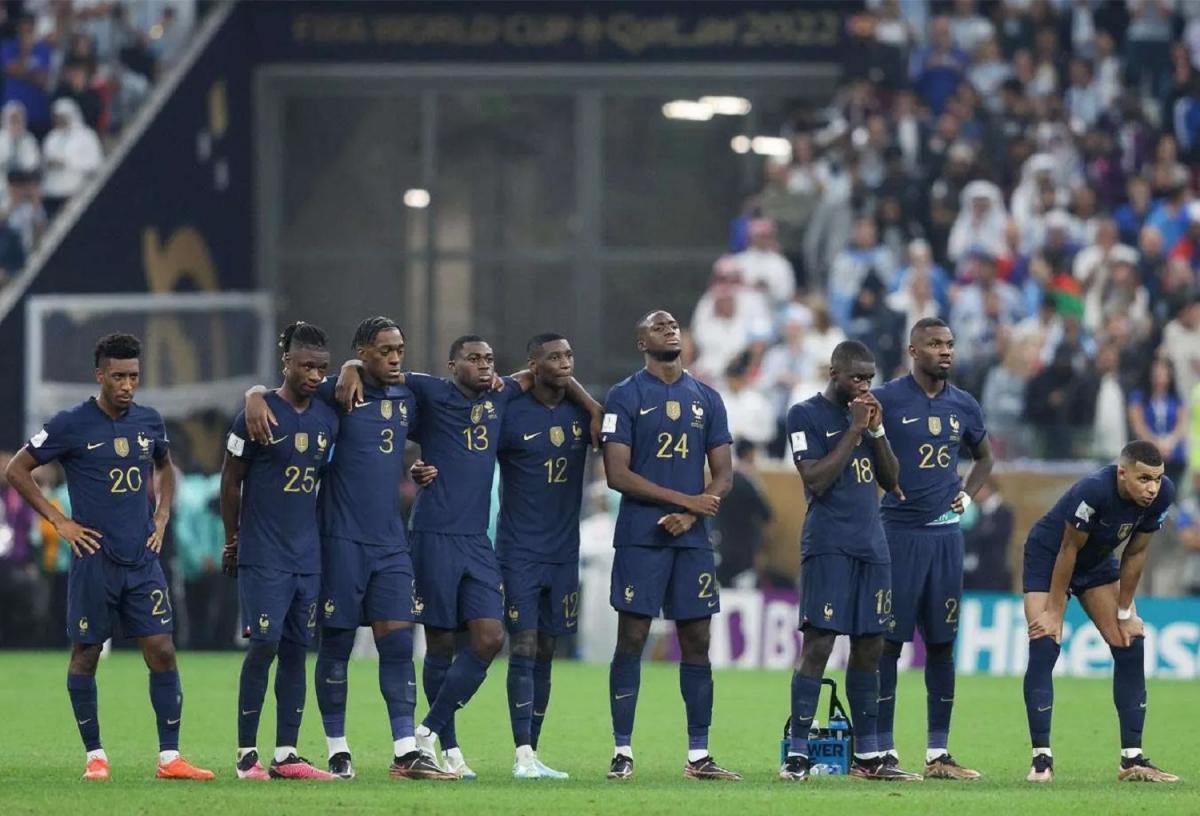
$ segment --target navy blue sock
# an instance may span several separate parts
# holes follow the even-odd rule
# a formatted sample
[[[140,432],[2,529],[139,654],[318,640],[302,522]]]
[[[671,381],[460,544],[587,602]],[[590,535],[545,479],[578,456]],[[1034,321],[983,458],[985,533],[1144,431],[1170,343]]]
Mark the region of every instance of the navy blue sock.
[[[322,630],[321,641],[315,668],[315,691],[326,737],[336,738],[345,736],[345,716],[348,692],[348,663],[353,647],[356,631],[349,629],[326,629]]]
[[[1050,637],[1043,637],[1030,641],[1028,663],[1024,679],[1024,694],[1032,748],[1050,748],[1050,743],[1053,699],[1053,682],[1052,673],[1062,647]]]
[[[438,696],[452,663],[452,658],[446,658],[427,654],[423,666],[422,683],[427,702],[431,709]],[[441,743],[443,749],[457,747],[457,743],[453,716],[449,721],[443,725],[443,730],[438,732]]]
[[[612,722],[614,741],[617,746],[630,746],[640,685],[641,656],[615,653],[610,666],[610,709]]]
[[[390,632],[382,638],[375,640],[379,658],[379,686],[387,707],[392,737],[395,741],[413,736],[417,695],[413,657],[413,629],[403,629]]]
[[[530,745],[536,752],[549,701],[551,692],[552,660],[537,660],[534,665],[534,700],[531,724]]]
[[[245,654],[239,680],[238,713],[238,748],[250,748],[256,746],[259,723],[268,685],[270,668],[275,656],[275,647],[272,643],[252,640]]]
[[[149,677],[149,692],[152,705],[155,712],[160,751],[177,751],[179,746],[179,738],[182,704],[182,693],[179,675],[176,670],[162,672],[150,672]]]
[[[896,702],[898,668],[897,666],[900,655],[900,645],[885,642],[879,665],[879,694],[877,726],[878,750],[885,752],[895,750],[893,733]]]
[[[67,688],[82,741],[87,751],[99,750],[101,746],[100,731],[98,717],[97,686],[94,675],[67,673]]]
[[[927,748],[932,749],[947,749],[955,691],[955,669],[952,643],[927,650],[927,660],[924,672],[927,695]]]
[[[447,672],[440,692],[423,721],[423,725],[439,735],[444,749],[448,747],[444,733],[444,729],[451,721],[457,708],[465,706],[485,680],[490,661],[479,657],[470,649],[465,649],[458,654]]]
[[[822,678],[805,676],[798,671],[794,671],[791,684],[791,726],[789,738],[789,753],[808,756],[808,738],[820,696]]]
[[[1121,744],[1122,749],[1141,749],[1147,702],[1144,663],[1144,638],[1135,638],[1129,647],[1110,647],[1114,659],[1113,698],[1119,720]]]
[[[531,745],[532,737],[532,710],[534,706],[534,658],[514,655],[509,658],[507,678],[507,693],[513,737],[515,746]]]
[[[305,668],[306,650],[305,646],[285,639],[281,641],[278,649],[275,688],[277,716],[276,746],[297,746],[299,733],[306,697],[306,685]]]
[[[711,665],[680,663],[679,670],[680,689],[685,705],[689,750],[707,750],[713,703],[713,685]]]
[[[855,753],[860,755],[878,752],[879,675],[877,671],[857,671],[848,669],[846,673],[846,687],[854,731]]]

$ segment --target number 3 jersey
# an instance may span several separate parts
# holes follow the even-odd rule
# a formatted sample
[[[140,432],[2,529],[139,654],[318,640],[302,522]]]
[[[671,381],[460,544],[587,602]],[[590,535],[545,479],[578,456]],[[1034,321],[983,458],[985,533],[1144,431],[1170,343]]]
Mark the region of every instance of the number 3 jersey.
[[[704,491],[706,455],[709,450],[732,442],[724,404],[717,392],[685,372],[675,383],[668,384],[644,369],[613,387],[607,396],[602,428],[602,442],[628,445],[631,449],[630,470],[660,486],[688,495],[698,495]],[[674,537],[657,523],[668,513],[683,512],[683,508],[645,502],[624,494],[621,501],[614,537],[614,547],[633,546],[695,548],[709,548],[708,519],[702,519],[682,536]]]
[[[154,462],[162,460],[168,454],[168,442],[162,417],[153,409],[133,403],[123,415],[114,419],[101,409],[93,397],[77,406],[59,413],[27,442],[26,449],[39,466],[57,460],[63,465],[66,476],[73,521],[101,533],[100,552],[112,561],[123,565],[136,566],[153,560],[158,556],[145,546],[154,529],[153,510],[149,495],[152,483]]]
[[[266,444],[255,443],[248,436],[244,411],[235,418],[225,446],[228,454],[247,463],[247,471],[243,481],[238,541],[238,565],[267,567],[299,574],[317,574],[321,573],[319,528],[316,510],[318,487],[323,470],[329,459],[340,425],[335,411],[318,398],[313,398],[305,410],[299,411],[273,391],[264,396],[279,425],[272,427],[272,440]]]

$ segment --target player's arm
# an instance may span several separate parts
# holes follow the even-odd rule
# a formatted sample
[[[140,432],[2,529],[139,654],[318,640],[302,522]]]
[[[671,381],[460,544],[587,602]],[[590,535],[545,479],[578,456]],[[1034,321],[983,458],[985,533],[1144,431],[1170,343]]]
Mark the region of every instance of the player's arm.
[[[154,461],[154,470],[153,474],[156,502],[154,517],[155,530],[147,540],[147,548],[156,553],[160,553],[167,525],[169,521],[176,488],[176,472],[168,450],[164,451],[162,456]]]
[[[593,450],[599,450],[601,442],[601,432],[603,416],[603,406],[572,376],[566,387],[566,398],[588,412],[590,417],[590,433]],[[534,376],[530,370],[526,369],[513,373],[508,377],[517,384],[523,394],[534,387]]]
[[[238,536],[240,521],[241,490],[250,463],[226,452],[222,467],[220,489],[220,508],[225,537],[225,542],[222,555],[224,573],[231,576],[236,575]]]
[[[796,467],[806,487],[815,495],[820,496],[825,494],[841,476],[853,455],[855,448],[860,444],[862,435],[866,429],[871,412],[870,406],[864,402],[857,401],[850,404],[852,420],[850,426],[844,433],[840,434],[837,442],[831,451],[823,457],[816,459],[799,458],[795,460]]]
[[[989,441],[985,436],[974,446],[969,449],[973,459],[973,463],[968,473],[963,489],[952,504],[952,509],[957,513],[964,513],[968,502],[963,500],[963,494],[973,499],[989,477],[994,467],[994,462]]]
[[[1079,552],[1086,543],[1089,533],[1066,523],[1060,548],[1054,564],[1048,596],[1046,609],[1028,626],[1031,639],[1049,636],[1061,642],[1062,624],[1068,599],[1068,590]]]
[[[904,497],[899,485],[899,462],[885,434],[883,419],[883,408],[874,393],[869,393],[860,399],[872,408],[872,412],[868,422],[867,433],[875,464],[877,482],[884,491],[895,493],[902,501]]]
[[[28,504],[54,527],[58,535],[69,542],[76,557],[92,554],[100,548],[101,533],[83,526],[68,518],[44,496],[31,474],[40,465],[29,452],[27,448],[22,448],[10,461],[5,471],[7,480]]]
[[[697,516],[715,516],[722,497],[707,492],[694,496],[661,486],[634,472],[631,468],[631,446],[619,442],[607,441],[603,448],[603,459],[608,487],[638,501],[667,506],[678,506]]]
[[[1148,549],[1153,533],[1144,531],[1136,531],[1126,545],[1121,558],[1118,597],[1118,624],[1125,646],[1129,646],[1133,638],[1144,636],[1144,626],[1134,607],[1135,594],[1147,560]]]
[[[244,406],[247,431],[251,440],[261,444],[268,444],[273,435],[271,431],[272,426],[278,427],[278,421],[266,401],[264,396],[271,390],[262,384],[253,386],[244,393]]]

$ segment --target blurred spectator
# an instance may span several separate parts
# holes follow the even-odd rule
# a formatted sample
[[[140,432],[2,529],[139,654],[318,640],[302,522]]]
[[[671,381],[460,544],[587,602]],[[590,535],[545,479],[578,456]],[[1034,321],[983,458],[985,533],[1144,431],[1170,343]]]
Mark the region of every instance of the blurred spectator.
[[[846,331],[848,338],[862,342],[870,349],[875,358],[878,384],[902,372],[903,338],[906,316],[889,308],[886,301],[884,283],[872,272],[862,283],[851,311]]]
[[[989,477],[981,487],[971,508],[971,517],[963,520],[963,589],[973,591],[1013,592],[1013,575],[1010,563],[1010,551],[1015,525],[1014,509],[1006,502],[994,477]]]
[[[812,311],[795,303],[785,310],[782,325],[782,343],[767,350],[763,358],[759,378],[759,386],[774,408],[777,446],[767,448],[773,456],[783,455],[782,425],[791,404],[790,398],[794,391],[803,384],[812,384],[814,393],[820,389],[822,364],[811,348],[809,334],[813,320]],[[824,362],[827,374],[828,356]]]
[[[755,445],[747,440],[737,439],[735,433],[733,482],[730,491],[722,501],[723,512],[716,517],[713,543],[717,554],[717,579],[721,587],[731,587],[743,583],[741,576],[750,574],[745,582],[754,587],[757,582],[753,577],[756,557],[762,546],[765,526],[772,520],[772,511],[757,469],[757,451]]]
[[[924,318],[932,318],[941,316],[942,309],[936,297],[932,275],[928,269],[914,268],[902,277],[901,287],[886,297],[887,308],[903,316],[901,337],[907,337],[915,323]]]
[[[957,261],[965,256],[971,249],[979,249],[996,258],[1003,256],[1006,249],[1005,230],[1008,219],[999,188],[994,184],[984,181],[973,181],[964,188],[961,197],[962,204],[957,218],[950,233],[947,254],[951,261]]]
[[[803,282],[803,254],[805,231],[820,199],[821,191],[819,183],[809,184],[812,178],[803,172],[794,177],[800,179],[799,189],[792,189],[788,180],[793,177],[789,165],[770,160],[765,163],[766,184],[759,197],[759,207],[763,216],[776,222],[780,250],[793,267],[801,266],[793,272],[797,282]]]
[[[751,386],[748,375],[751,361],[749,352],[745,352],[733,360],[725,372],[724,385],[720,392],[726,408],[730,433],[736,439],[743,439],[760,446],[765,446],[775,439],[777,431],[777,414],[768,397],[760,390]]]
[[[889,288],[895,279],[895,262],[890,252],[878,242],[876,227],[872,219],[862,218],[856,222],[853,235],[853,243],[838,254],[830,270],[827,288],[830,312],[839,326],[846,327],[859,290],[869,275],[873,275],[880,283]]]
[[[40,139],[50,128],[50,114],[48,93],[49,77],[54,57],[54,48],[49,42],[36,40],[34,26],[34,18],[29,15],[23,15],[17,20],[16,37],[0,43],[0,59],[3,63],[5,75],[4,90],[4,103],[15,101],[24,105],[29,130]]]
[[[8,174],[15,172],[26,174],[36,173],[39,169],[41,160],[40,153],[36,138],[27,130],[24,106],[19,102],[7,102],[0,111],[0,178],[6,183]]]
[[[26,253],[22,237],[8,222],[7,218],[0,214],[0,286],[25,267]]]
[[[1182,308],[1176,317],[1165,325],[1162,336],[1162,350],[1171,363],[1180,394],[1190,394],[1195,386],[1200,382],[1200,298],[1196,298]]]
[[[176,568],[184,583],[184,598],[187,617],[187,646],[192,649],[225,649],[235,642],[238,626],[238,602],[236,585],[221,572],[221,554],[224,538],[218,503],[220,479],[219,474],[208,475],[192,474],[179,477],[172,519],[175,546],[173,554]]]
[[[1124,243],[1132,245],[1138,242],[1139,236],[1153,205],[1151,186],[1147,180],[1141,177],[1134,177],[1129,180],[1126,189],[1127,201],[1116,208],[1114,218],[1118,227],[1120,240]]]
[[[1112,251],[1109,264],[1093,279],[1085,297],[1083,328],[1093,333],[1098,330],[1107,316],[1116,313],[1126,314],[1133,325],[1133,332],[1140,334],[1147,330],[1151,322],[1149,294],[1145,286],[1141,284],[1136,272],[1137,254],[1133,249],[1121,246]]]
[[[1186,437],[1189,429],[1186,406],[1178,390],[1172,364],[1168,359],[1158,358],[1151,363],[1146,380],[1142,387],[1129,395],[1128,411],[1130,427],[1137,438],[1153,441],[1159,449],[1164,460],[1165,474],[1177,484],[1183,485],[1182,477],[1186,471]]]
[[[936,17],[931,21],[929,44],[915,53],[910,70],[910,75],[914,86],[931,110],[936,114],[941,113],[947,101],[963,79],[969,64],[967,56],[955,43],[950,21],[947,17]]]
[[[1200,595],[1200,484],[1196,484],[1188,497],[1178,503],[1175,521],[1176,531],[1184,554],[1180,579],[1182,590],[1189,595]]]
[[[1026,390],[1024,417],[1038,435],[1038,450],[1042,457],[1055,460],[1071,459],[1075,454],[1074,445],[1077,429],[1090,424],[1090,406],[1082,406],[1080,396],[1084,383],[1073,366],[1074,356],[1070,348],[1061,347],[1056,352],[1050,365],[1030,379]]]
[[[1170,44],[1173,32],[1174,0],[1126,0],[1131,19],[1126,34],[1127,40],[1125,64],[1127,81],[1136,89],[1160,100],[1166,91],[1170,76]]]
[[[20,238],[23,249],[26,256],[33,252],[45,230],[48,220],[42,201],[40,186],[36,177],[30,174],[10,172],[8,176],[7,199],[5,212],[7,224]]]
[[[1069,81],[1064,100],[1069,120],[1077,128],[1090,128],[1096,123],[1103,109],[1103,104],[1099,87],[1095,83],[1094,71],[1091,61],[1081,57],[1077,57],[1070,60]]]
[[[58,85],[52,97],[52,102],[61,99],[69,99],[75,102],[87,127],[98,133],[104,132],[101,125],[104,104],[100,95],[91,85],[91,64],[85,59],[68,59],[62,66]]]
[[[762,218],[751,221],[749,228],[750,247],[734,257],[741,274],[743,284],[764,293],[773,307],[777,308],[790,301],[795,291],[796,283],[792,265],[778,250],[776,224],[769,219]]]
[[[1192,216],[1200,216],[1200,212],[1189,211],[1188,204],[1190,199],[1189,178],[1186,169],[1176,165],[1171,170],[1163,192],[1164,199],[1155,205],[1147,218],[1146,224],[1156,228],[1162,235],[1164,246],[1171,248],[1185,235]]]
[[[43,184],[45,209],[50,218],[54,217],[68,199],[81,190],[88,178],[98,170],[103,160],[100,142],[95,132],[83,123],[78,106],[71,99],[60,99],[54,103],[54,127],[44,140],[43,149],[46,170]]]
[[[31,540],[36,520],[34,511],[7,482],[4,472],[12,456],[10,451],[0,451],[0,644],[9,647],[28,647],[36,644],[39,625],[39,611],[43,604],[44,591],[37,567]]]
[[[986,373],[981,393],[980,404],[986,417],[995,455],[999,458],[1016,458],[1025,452],[1021,423],[1024,418],[1027,385],[1036,368],[1039,347],[1032,337],[1011,337],[1001,345],[1001,364],[990,368]]]
[[[971,282],[959,290],[953,301],[950,314],[950,324],[956,335],[956,363],[963,377],[982,376],[983,369],[992,362],[996,362],[998,332],[1013,325],[1023,317],[1023,301],[1017,289],[1006,281],[997,279],[996,260],[984,251],[976,250],[968,256],[965,275]]]
[[[1120,381],[1119,358],[1119,347],[1110,343],[1100,349],[1096,358],[1095,367],[1098,378],[1094,417],[1091,439],[1092,443],[1091,456],[1106,463],[1115,461],[1128,440],[1128,414],[1125,392]]]

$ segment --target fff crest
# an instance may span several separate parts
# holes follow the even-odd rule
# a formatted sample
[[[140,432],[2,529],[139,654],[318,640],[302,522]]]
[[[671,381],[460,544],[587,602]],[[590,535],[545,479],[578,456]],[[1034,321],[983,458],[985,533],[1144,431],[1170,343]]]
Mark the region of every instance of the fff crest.
[[[124,457],[128,456],[130,449],[128,438],[123,437],[118,437],[113,440],[114,449],[119,456]]]
[[[319,451],[324,451],[328,444],[328,436],[323,432],[318,432],[316,439],[317,445]]]
[[[482,420],[484,409],[484,405],[480,404],[472,406],[470,416],[471,421],[473,424],[477,424]]]
[[[665,403],[665,412],[669,419],[674,420],[678,420],[682,415],[680,402],[671,400]]]
[[[1121,525],[1118,531],[1118,541],[1124,541],[1132,533],[1134,525],[1131,523],[1126,523]]]
[[[295,450],[299,453],[303,453],[307,451],[309,446],[309,440],[308,435],[305,431],[300,433],[296,433],[294,437]]]
[[[936,416],[930,416],[928,419],[928,429],[931,435],[937,436],[942,433],[942,429],[941,418]]]
[[[572,423],[572,433],[575,439],[580,439],[583,434],[583,429],[577,421]]]
[[[565,441],[565,433],[563,428],[559,426],[554,426],[550,428],[549,436],[550,440],[555,447],[560,447]]]
[[[381,410],[381,414],[384,419],[390,419],[393,414],[392,402],[389,400],[383,400],[380,404]]]

